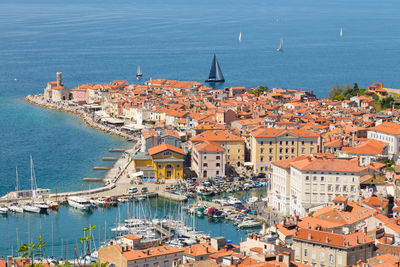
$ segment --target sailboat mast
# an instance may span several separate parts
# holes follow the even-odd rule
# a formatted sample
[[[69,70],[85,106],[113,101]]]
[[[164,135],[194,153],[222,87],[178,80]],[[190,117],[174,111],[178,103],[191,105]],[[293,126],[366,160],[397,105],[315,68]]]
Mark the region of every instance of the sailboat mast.
[[[18,168],[16,165],[16,185],[15,190],[18,191],[19,191],[19,181],[18,172]]]

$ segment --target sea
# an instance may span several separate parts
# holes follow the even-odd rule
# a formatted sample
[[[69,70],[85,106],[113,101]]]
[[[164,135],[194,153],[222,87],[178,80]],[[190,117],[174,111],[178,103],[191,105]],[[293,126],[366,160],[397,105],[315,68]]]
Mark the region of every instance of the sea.
[[[127,80],[135,84],[136,69],[139,64],[144,75],[141,82],[154,78],[201,81],[207,78],[213,54],[217,55],[226,82],[213,87],[242,86],[250,88],[260,85],[313,91],[320,97],[326,97],[332,85],[355,84],[365,87],[374,82],[383,82],[385,87],[400,88],[399,64],[400,60],[400,3],[395,0],[342,0],[330,1],[308,0],[266,0],[262,1],[210,0],[199,1],[189,0],[150,1],[124,0],[63,1],[59,0],[2,0],[0,7],[0,196],[15,189],[17,166],[21,189],[29,189],[29,157],[33,158],[38,187],[64,191],[95,187],[99,184],[81,182],[83,177],[97,177],[105,174],[91,170],[95,166],[106,166],[101,157],[110,156],[109,148],[126,148],[133,144],[89,128],[78,119],[70,115],[33,106],[23,101],[24,96],[43,92],[47,82],[55,80],[57,72],[62,72],[65,85],[70,88],[87,83],[108,83],[114,80]],[[96,224],[96,243],[112,235],[108,228],[118,219],[128,215],[128,208],[122,207],[99,210],[89,214],[81,214],[66,207],[48,215],[23,214],[0,217],[0,256],[15,255],[18,245],[35,240],[41,233],[47,242],[47,255],[59,257],[72,256],[76,236],[80,236],[82,227]],[[231,224],[219,223],[200,218],[197,223],[199,229],[216,236],[225,236],[237,244],[246,237],[247,231],[238,231]],[[155,215],[162,200],[151,200],[149,206]],[[283,52],[276,52],[281,38],[283,42]],[[237,38],[242,32],[241,43]],[[343,36],[338,35],[343,28]]]

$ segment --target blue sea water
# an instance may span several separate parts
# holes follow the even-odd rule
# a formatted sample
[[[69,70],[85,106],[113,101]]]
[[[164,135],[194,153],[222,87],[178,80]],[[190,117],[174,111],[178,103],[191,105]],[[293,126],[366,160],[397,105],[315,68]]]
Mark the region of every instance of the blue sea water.
[[[15,165],[19,167],[21,188],[29,188],[29,155],[33,156],[39,186],[52,189],[56,186],[61,191],[91,186],[82,182],[82,178],[102,175],[91,170],[93,166],[107,164],[100,161],[110,147],[128,147],[129,143],[88,128],[79,120],[69,115],[32,106],[23,101],[24,95],[42,92],[47,82],[53,80],[57,71],[63,71],[64,83],[71,88],[81,83],[108,82],[117,79],[126,79],[133,82],[137,65],[141,65],[145,80],[151,77],[203,81],[207,76],[213,53],[217,54],[226,82],[223,86],[245,86],[249,88],[259,85],[312,90],[322,97],[326,96],[332,84],[357,83],[364,87],[375,81],[382,81],[386,87],[400,87],[399,63],[400,59],[400,18],[398,1],[355,0],[321,1],[316,0],[242,1],[223,0],[115,1],[3,0],[0,4],[0,196],[13,189],[15,181]],[[48,239],[51,224],[54,228],[54,240],[68,240],[73,247],[74,236],[83,226],[95,223],[101,225],[115,221],[117,209],[101,211],[85,216],[70,212],[68,208],[61,208],[58,213],[45,216],[25,215],[0,218],[0,255],[9,254],[16,245],[17,229],[22,240],[26,242],[28,229],[32,237],[37,236],[41,228]],[[218,235],[225,234],[237,244],[245,234],[234,229],[200,220],[200,226]],[[284,41],[284,53],[276,52],[281,37]],[[343,38],[339,37],[339,28],[343,26]],[[242,31],[242,43],[238,42],[238,33]]]

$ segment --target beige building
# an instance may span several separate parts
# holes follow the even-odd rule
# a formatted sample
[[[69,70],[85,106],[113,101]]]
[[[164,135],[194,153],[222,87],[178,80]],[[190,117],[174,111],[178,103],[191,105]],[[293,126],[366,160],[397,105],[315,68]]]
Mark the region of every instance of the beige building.
[[[250,139],[251,161],[253,168],[256,173],[262,172],[266,172],[271,162],[300,156],[307,156],[318,151],[318,147],[319,135],[313,132],[305,130],[289,129],[285,130],[285,129],[266,128],[264,129],[259,129],[251,133]]]
[[[177,266],[182,263],[183,255],[183,249],[179,249],[171,246],[165,245],[138,250],[133,250],[127,243],[122,245],[111,245],[99,249],[99,259],[100,263],[106,263],[113,264],[119,267],[152,267],[157,266],[170,267]]]
[[[58,102],[64,100],[69,100],[69,90],[68,88],[64,86],[62,79],[62,74],[61,72],[57,72],[57,80],[55,81],[48,82],[46,87],[44,90],[44,95],[45,99],[51,100],[55,102]]]
[[[356,264],[358,260],[365,262],[370,258],[374,256],[374,241],[363,232],[358,232],[345,235],[320,231],[312,229],[299,228],[293,239],[293,248],[295,252],[295,261],[314,266],[333,267],[347,266]]]
[[[192,146],[205,141],[214,142],[218,144],[225,149],[226,163],[230,164],[236,168],[243,166],[243,163],[245,159],[245,144],[243,138],[230,133],[225,130],[210,130],[201,133],[191,138],[190,141]]]

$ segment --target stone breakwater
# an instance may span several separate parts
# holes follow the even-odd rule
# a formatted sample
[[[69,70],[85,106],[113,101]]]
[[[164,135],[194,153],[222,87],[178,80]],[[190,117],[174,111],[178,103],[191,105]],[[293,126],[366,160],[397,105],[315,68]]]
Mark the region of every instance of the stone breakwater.
[[[67,105],[69,104],[65,101],[57,102],[53,102],[45,99],[42,95],[30,95],[26,96],[24,100],[32,104],[49,109],[51,109],[73,114],[82,120],[87,126],[104,132],[113,135],[123,138],[129,141],[134,141],[139,144],[139,138],[133,136],[118,129],[109,127],[109,126],[102,124],[97,121],[81,107]]]

